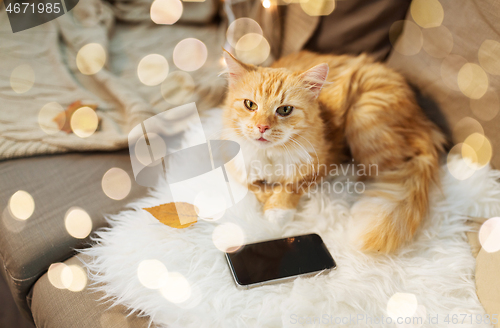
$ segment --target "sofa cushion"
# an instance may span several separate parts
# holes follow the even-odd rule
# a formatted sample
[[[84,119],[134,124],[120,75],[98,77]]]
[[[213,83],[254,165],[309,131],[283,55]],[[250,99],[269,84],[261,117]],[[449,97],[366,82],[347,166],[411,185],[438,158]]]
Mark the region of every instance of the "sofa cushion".
[[[0,259],[2,263],[2,272],[18,305],[25,315],[30,315],[26,296],[35,282],[47,269],[51,263],[61,261],[71,257],[74,249],[89,246],[89,238],[79,239],[71,236],[65,228],[65,215],[70,208],[76,206],[86,211],[91,218],[93,230],[106,225],[104,215],[119,212],[130,201],[146,194],[146,188],[138,185],[134,182],[128,150],[112,153],[91,153],[36,157],[0,162],[0,208],[2,215],[0,222]],[[101,183],[106,172],[113,167],[121,168],[127,173],[131,182],[131,190],[127,197],[121,200],[110,199],[104,192]],[[9,209],[9,201],[12,195],[21,189],[31,195],[35,205],[33,214],[26,220],[22,221],[15,218]],[[120,199],[122,195],[114,195],[107,193]]]
[[[373,1],[355,0],[347,0],[345,1],[336,1],[334,10],[330,15],[321,17],[320,22],[314,34],[306,45],[306,49],[317,52],[343,54],[341,53],[358,54],[365,52],[369,53],[379,60],[383,60],[387,58],[391,49],[389,37],[389,30],[392,24],[396,21],[404,18],[411,0],[377,0]]]
[[[500,124],[500,118],[498,114],[500,103],[500,1],[460,0],[434,0],[432,1],[414,1],[405,21],[402,35],[397,41],[388,61],[389,65],[404,74],[410,83],[415,84],[425,96],[432,98],[444,114],[453,133],[454,143],[460,143],[473,132],[483,133],[490,140],[493,150],[492,165],[500,169],[500,136],[498,128]],[[403,26],[399,22],[392,27],[395,32]]]

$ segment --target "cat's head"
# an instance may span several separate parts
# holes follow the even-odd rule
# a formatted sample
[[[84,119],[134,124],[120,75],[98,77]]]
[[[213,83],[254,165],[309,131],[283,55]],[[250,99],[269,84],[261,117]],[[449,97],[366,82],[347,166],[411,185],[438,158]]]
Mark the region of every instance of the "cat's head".
[[[328,64],[320,64],[304,72],[293,72],[284,68],[272,68],[258,67],[242,63],[226,52],[225,57],[228,68],[229,90],[226,101],[225,120],[226,129],[235,137],[241,141],[247,141],[257,147],[266,148],[282,145],[293,141],[298,135],[302,135],[310,129],[317,128],[319,120],[319,108],[317,99],[328,74]]]

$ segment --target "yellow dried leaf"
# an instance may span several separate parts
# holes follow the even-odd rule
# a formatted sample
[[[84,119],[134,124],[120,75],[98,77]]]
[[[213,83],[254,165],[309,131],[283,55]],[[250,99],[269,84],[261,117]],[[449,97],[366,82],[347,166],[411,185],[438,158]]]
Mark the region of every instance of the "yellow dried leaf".
[[[53,118],[53,120],[58,126],[60,130],[65,132],[68,133],[72,133],[72,130],[70,124],[71,118],[75,111],[82,107],[89,107],[93,109],[94,111],[97,110],[97,105],[93,104],[84,104],[79,100],[70,104],[65,111],[58,114]]]
[[[193,205],[188,203],[180,202],[175,203],[173,202],[149,208],[142,208],[151,214],[162,223],[173,228],[181,229],[186,228],[197,222],[197,208]]]

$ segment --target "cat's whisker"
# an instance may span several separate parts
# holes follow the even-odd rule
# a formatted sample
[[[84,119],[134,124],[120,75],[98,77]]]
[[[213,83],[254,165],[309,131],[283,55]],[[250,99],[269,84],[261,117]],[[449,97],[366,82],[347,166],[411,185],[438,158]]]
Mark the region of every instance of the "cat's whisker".
[[[305,136],[298,134],[297,135],[297,136],[302,138],[309,143],[314,152],[316,157],[317,163],[318,165],[320,162],[319,157],[315,148],[312,144]],[[315,175],[318,176],[319,174],[319,172]],[[319,171],[319,169],[317,170]]]
[[[310,161],[312,158],[312,157],[309,153],[303,146],[303,145],[300,144],[300,142],[292,137],[291,137],[288,139],[294,143],[294,144],[298,145],[301,149],[307,156]]]
[[[314,146],[312,144],[307,138],[299,134],[297,134],[297,136],[302,138],[309,143],[311,147],[315,154],[317,162],[319,163],[319,157]]]
[[[316,169],[314,162],[313,164],[312,158],[313,157],[309,156],[310,157],[305,159],[305,163],[303,162],[299,164],[305,164],[311,166],[313,172],[312,173],[312,177],[314,178],[318,176],[318,172],[317,174]],[[295,146],[295,144],[291,144],[294,146]],[[302,149],[297,149],[300,150],[302,151]],[[294,162],[297,162],[295,161],[291,160]],[[294,164],[297,165],[297,163]]]
[[[284,144],[283,146],[284,146],[287,151],[290,161],[293,165],[297,166],[296,160],[294,160],[294,158],[291,153],[290,149]]]
[[[309,156],[308,160],[308,164],[310,164],[312,168],[313,173],[313,178],[317,177],[319,174],[320,173],[316,171],[316,164],[313,163],[312,157],[300,143],[300,142],[292,137],[290,137],[290,140],[302,148],[303,151]],[[317,161],[318,161],[319,164],[319,159],[316,152]]]
[[[289,158],[291,160],[293,159],[288,149],[284,143],[283,145],[281,145],[285,150],[286,154]]]
[[[294,149],[296,157],[298,157],[298,160],[296,159],[292,161],[295,163],[299,162],[299,164],[312,164],[312,159],[309,154],[305,153],[304,152],[302,149],[295,147],[297,145],[293,144],[289,145],[294,147]]]

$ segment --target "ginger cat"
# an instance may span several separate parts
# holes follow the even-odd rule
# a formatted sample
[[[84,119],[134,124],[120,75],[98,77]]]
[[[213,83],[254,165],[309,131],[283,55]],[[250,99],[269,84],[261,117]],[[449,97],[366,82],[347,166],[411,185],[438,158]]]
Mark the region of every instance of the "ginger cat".
[[[229,73],[229,88],[225,104],[223,138],[236,141],[240,144],[245,159],[247,176],[242,176],[238,168],[233,168],[232,173],[241,183],[246,183],[264,205],[265,216],[270,220],[281,222],[291,219],[304,189],[299,187],[315,182],[327,173],[320,167],[341,163],[352,158],[359,164],[378,165],[378,176],[370,177],[374,182],[353,206],[349,231],[352,240],[359,249],[366,251],[393,252],[411,239],[427,213],[429,186],[436,180],[439,167],[439,154],[446,139],[433,123],[426,118],[415,99],[414,94],[401,75],[365,55],[355,56],[320,55],[308,52],[300,52],[280,59],[269,68],[243,64],[226,52],[225,57]],[[302,168],[298,170],[287,169],[290,165]],[[286,169],[272,170],[279,167]]]

